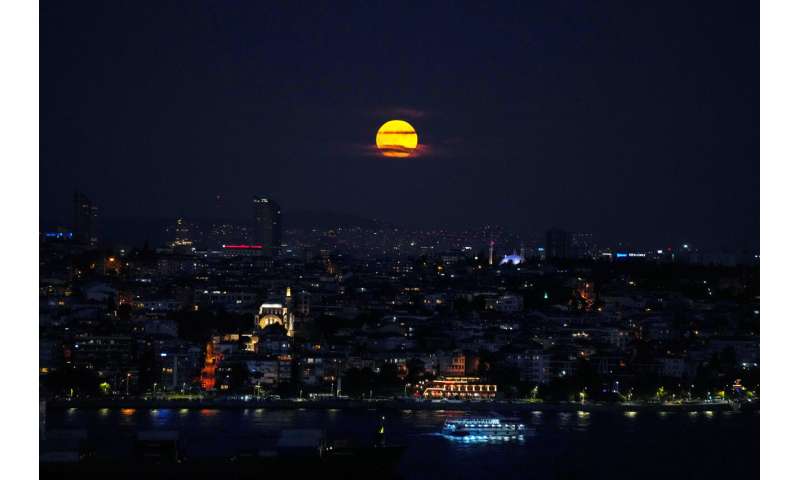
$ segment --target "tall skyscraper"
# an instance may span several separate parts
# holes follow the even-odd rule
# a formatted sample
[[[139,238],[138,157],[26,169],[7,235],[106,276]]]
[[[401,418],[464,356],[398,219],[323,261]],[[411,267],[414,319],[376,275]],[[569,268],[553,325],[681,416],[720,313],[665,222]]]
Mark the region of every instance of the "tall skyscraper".
[[[545,259],[568,258],[570,253],[570,234],[562,230],[552,229],[546,232],[545,247]]]
[[[96,246],[98,241],[96,230],[96,221],[98,214],[97,206],[93,204],[84,193],[75,192],[73,196],[73,238],[80,244],[92,246]]]
[[[593,239],[593,235],[590,233],[572,233],[571,235],[570,244],[571,256],[575,258],[594,258],[597,254],[597,247]]]
[[[574,259],[581,258],[592,258],[596,256],[597,248],[593,240],[593,235],[590,233],[574,233],[556,229],[552,229],[546,232],[545,255],[547,259],[564,258]]]
[[[257,196],[253,198],[254,206],[254,225],[253,230],[254,242],[263,246],[263,251],[265,255],[272,256],[277,254],[280,249],[282,237],[282,230],[281,211],[279,206],[273,199],[261,196]]]
[[[192,237],[191,224],[182,218],[178,218],[175,227],[175,239],[172,243],[173,249],[180,250],[190,250],[193,244]]]

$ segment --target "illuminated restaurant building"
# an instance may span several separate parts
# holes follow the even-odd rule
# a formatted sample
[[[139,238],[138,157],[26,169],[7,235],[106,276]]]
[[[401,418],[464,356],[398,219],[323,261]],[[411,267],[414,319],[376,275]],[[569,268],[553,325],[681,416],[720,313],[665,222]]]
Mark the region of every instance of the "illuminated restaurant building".
[[[480,378],[476,377],[445,377],[427,383],[424,387],[422,394],[424,398],[429,399],[493,399],[497,392],[497,385],[481,383]]]

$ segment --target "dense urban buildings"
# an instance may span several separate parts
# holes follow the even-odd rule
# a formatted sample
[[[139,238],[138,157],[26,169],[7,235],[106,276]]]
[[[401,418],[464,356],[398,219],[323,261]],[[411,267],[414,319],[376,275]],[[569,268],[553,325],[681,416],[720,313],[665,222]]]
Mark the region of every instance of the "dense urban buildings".
[[[590,235],[553,230],[540,237],[525,237],[494,226],[475,230],[418,230],[387,227],[290,228],[282,235],[281,210],[272,198],[254,197],[253,242],[216,245],[223,225],[236,225],[233,221],[214,222],[205,233],[201,225],[181,217],[171,226],[172,240],[163,245],[124,247],[100,243],[87,250],[86,240],[97,208],[83,196],[75,196],[79,217],[74,238],[59,230],[41,235],[40,376],[48,395],[59,398],[196,395],[208,398],[246,394],[289,398],[325,395],[344,398],[385,397],[444,399],[632,402],[637,401],[739,400],[757,398],[759,385],[759,306],[757,253],[731,255],[707,254],[683,244],[679,249],[597,249]],[[265,249],[271,261],[262,262]]]
[[[30,231],[28,205],[38,209],[38,243],[7,234],[15,261],[25,247],[38,247],[39,469],[43,478],[170,479],[468,479],[749,479],[758,477],[761,349],[760,242],[760,193],[781,201],[785,189],[759,189],[759,12],[756,2],[428,2],[417,6],[387,2],[122,2],[41,2],[41,29],[9,50],[44,80],[18,78],[22,69],[8,68],[7,79],[42,91],[29,100],[6,88],[24,111],[10,115],[13,141],[24,124],[42,120],[31,141],[6,156],[38,174],[38,203],[12,191],[8,204],[21,213],[15,233]],[[771,138],[792,132],[790,120],[764,130]],[[31,290],[25,270],[6,278]],[[22,315],[9,321],[26,325],[28,302],[19,296]],[[12,352],[4,357],[12,372],[23,371]],[[14,380],[4,382],[22,393],[31,391]]]

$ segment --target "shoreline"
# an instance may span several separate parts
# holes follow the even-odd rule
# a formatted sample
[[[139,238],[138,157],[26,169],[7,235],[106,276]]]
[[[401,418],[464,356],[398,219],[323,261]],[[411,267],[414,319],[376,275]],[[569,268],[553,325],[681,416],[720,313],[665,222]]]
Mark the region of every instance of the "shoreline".
[[[591,403],[544,403],[499,401],[477,402],[439,402],[408,400],[338,400],[334,399],[318,400],[186,400],[110,399],[83,399],[79,400],[57,400],[47,401],[46,409],[63,410],[72,408],[87,409],[114,408],[125,409],[188,409],[193,410],[214,409],[239,410],[250,409],[287,410],[314,409],[359,410],[446,410],[507,413],[512,412],[552,411],[561,412],[675,412],[712,411],[716,412],[731,411],[755,411],[759,409],[759,402],[748,403],[738,406],[727,402],[664,404],[632,403],[609,404]]]

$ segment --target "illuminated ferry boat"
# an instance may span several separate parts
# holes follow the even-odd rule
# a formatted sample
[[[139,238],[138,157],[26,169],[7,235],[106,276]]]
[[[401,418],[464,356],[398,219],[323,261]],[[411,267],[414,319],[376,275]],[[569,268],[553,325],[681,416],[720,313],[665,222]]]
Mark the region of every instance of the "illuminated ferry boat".
[[[499,417],[461,417],[463,418],[450,419],[446,420],[443,429],[443,434],[447,436],[459,438],[484,438],[488,439],[524,436],[526,429],[525,425],[509,419],[502,419]]]

